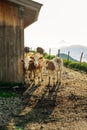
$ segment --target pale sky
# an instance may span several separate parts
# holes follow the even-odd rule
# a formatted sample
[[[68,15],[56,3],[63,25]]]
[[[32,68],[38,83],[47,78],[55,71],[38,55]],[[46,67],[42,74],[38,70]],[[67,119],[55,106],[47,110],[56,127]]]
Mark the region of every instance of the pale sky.
[[[87,45],[87,0],[33,0],[38,2],[42,4],[44,4],[43,5],[40,11],[39,16],[37,21],[25,29],[24,34],[25,34],[25,38],[24,43],[25,41],[25,46],[34,47],[39,47],[37,46],[44,47],[48,47],[53,48],[51,47],[57,48],[62,46],[78,44],[87,46],[86,43]]]

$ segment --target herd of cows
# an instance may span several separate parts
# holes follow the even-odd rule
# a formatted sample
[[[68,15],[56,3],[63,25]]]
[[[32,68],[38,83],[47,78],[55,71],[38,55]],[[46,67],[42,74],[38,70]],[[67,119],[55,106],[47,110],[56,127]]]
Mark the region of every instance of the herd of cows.
[[[63,64],[63,60],[59,57],[56,57],[51,60],[44,58],[43,54],[41,54],[41,51],[38,51],[34,53],[32,52],[25,53],[23,63],[24,61],[24,66],[25,78],[25,82],[28,83],[32,81],[36,82],[35,81],[37,77],[38,83],[39,83],[43,81],[44,79],[43,80],[43,75],[46,75],[49,86],[51,81],[52,83],[53,81],[53,84],[57,83],[61,83],[61,76]]]

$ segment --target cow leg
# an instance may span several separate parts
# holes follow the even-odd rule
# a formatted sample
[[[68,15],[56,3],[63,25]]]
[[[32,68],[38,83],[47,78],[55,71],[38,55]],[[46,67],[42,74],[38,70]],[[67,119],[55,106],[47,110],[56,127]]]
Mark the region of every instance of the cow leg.
[[[50,77],[49,75],[48,84],[50,87]]]
[[[51,79],[50,75],[50,71],[48,71],[48,86],[50,86],[50,79]]]
[[[31,77],[32,73],[33,72],[29,72],[29,79],[31,82],[32,75]]]
[[[55,86],[55,70],[53,73],[53,86]]]
[[[59,73],[60,75],[59,84],[61,84],[61,70]]]
[[[53,86],[55,86],[55,77],[53,77]]]
[[[33,81],[35,85],[36,74],[36,71],[34,69],[33,74]]]
[[[39,70],[38,79],[38,84],[39,84],[43,81],[43,77],[42,72],[43,71]]]
[[[58,84],[58,77],[59,79],[58,74],[58,70],[57,72],[57,77],[56,84]]]

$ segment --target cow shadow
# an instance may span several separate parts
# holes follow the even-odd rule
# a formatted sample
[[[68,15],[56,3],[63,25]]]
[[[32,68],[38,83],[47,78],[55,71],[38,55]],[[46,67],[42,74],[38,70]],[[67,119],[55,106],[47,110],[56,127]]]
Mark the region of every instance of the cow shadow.
[[[50,116],[52,113],[56,105],[56,100],[58,92],[59,87],[58,83],[56,86],[45,86],[45,88],[42,95],[40,96],[42,97],[37,98],[39,97],[33,97],[33,106],[31,110],[25,114],[21,115],[23,114],[20,115],[20,113],[24,110],[21,110],[17,116],[14,116],[15,125],[18,126],[23,127],[21,128],[25,128],[27,124],[36,123],[45,123],[49,122],[50,118]],[[31,100],[28,99],[28,101],[24,109],[26,109],[26,107],[29,108],[27,107],[31,108]]]

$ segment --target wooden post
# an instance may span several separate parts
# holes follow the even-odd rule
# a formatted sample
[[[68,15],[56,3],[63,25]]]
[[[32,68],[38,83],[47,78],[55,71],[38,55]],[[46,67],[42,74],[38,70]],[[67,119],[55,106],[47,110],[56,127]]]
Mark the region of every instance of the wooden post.
[[[82,61],[83,53],[82,51],[80,58],[80,64]]]
[[[51,54],[51,48],[49,48],[49,57]]]
[[[21,63],[21,59],[23,59],[24,51],[24,36],[23,21],[22,17],[23,16],[19,17],[19,13],[18,9],[19,7],[14,6],[11,4],[9,4],[4,1],[0,1],[0,81],[7,82],[24,82],[23,68],[23,64]]]
[[[60,57],[60,49],[58,49],[58,57]]]
[[[49,60],[51,57],[51,48],[49,48]]]
[[[68,51],[68,60],[69,62],[70,52],[70,51]]]
[[[22,1],[24,0],[16,1],[18,0],[0,0],[0,82],[24,82],[24,75],[23,62],[21,62],[24,58],[24,28],[28,26],[37,20],[40,9],[42,5],[32,1],[26,0]]]

